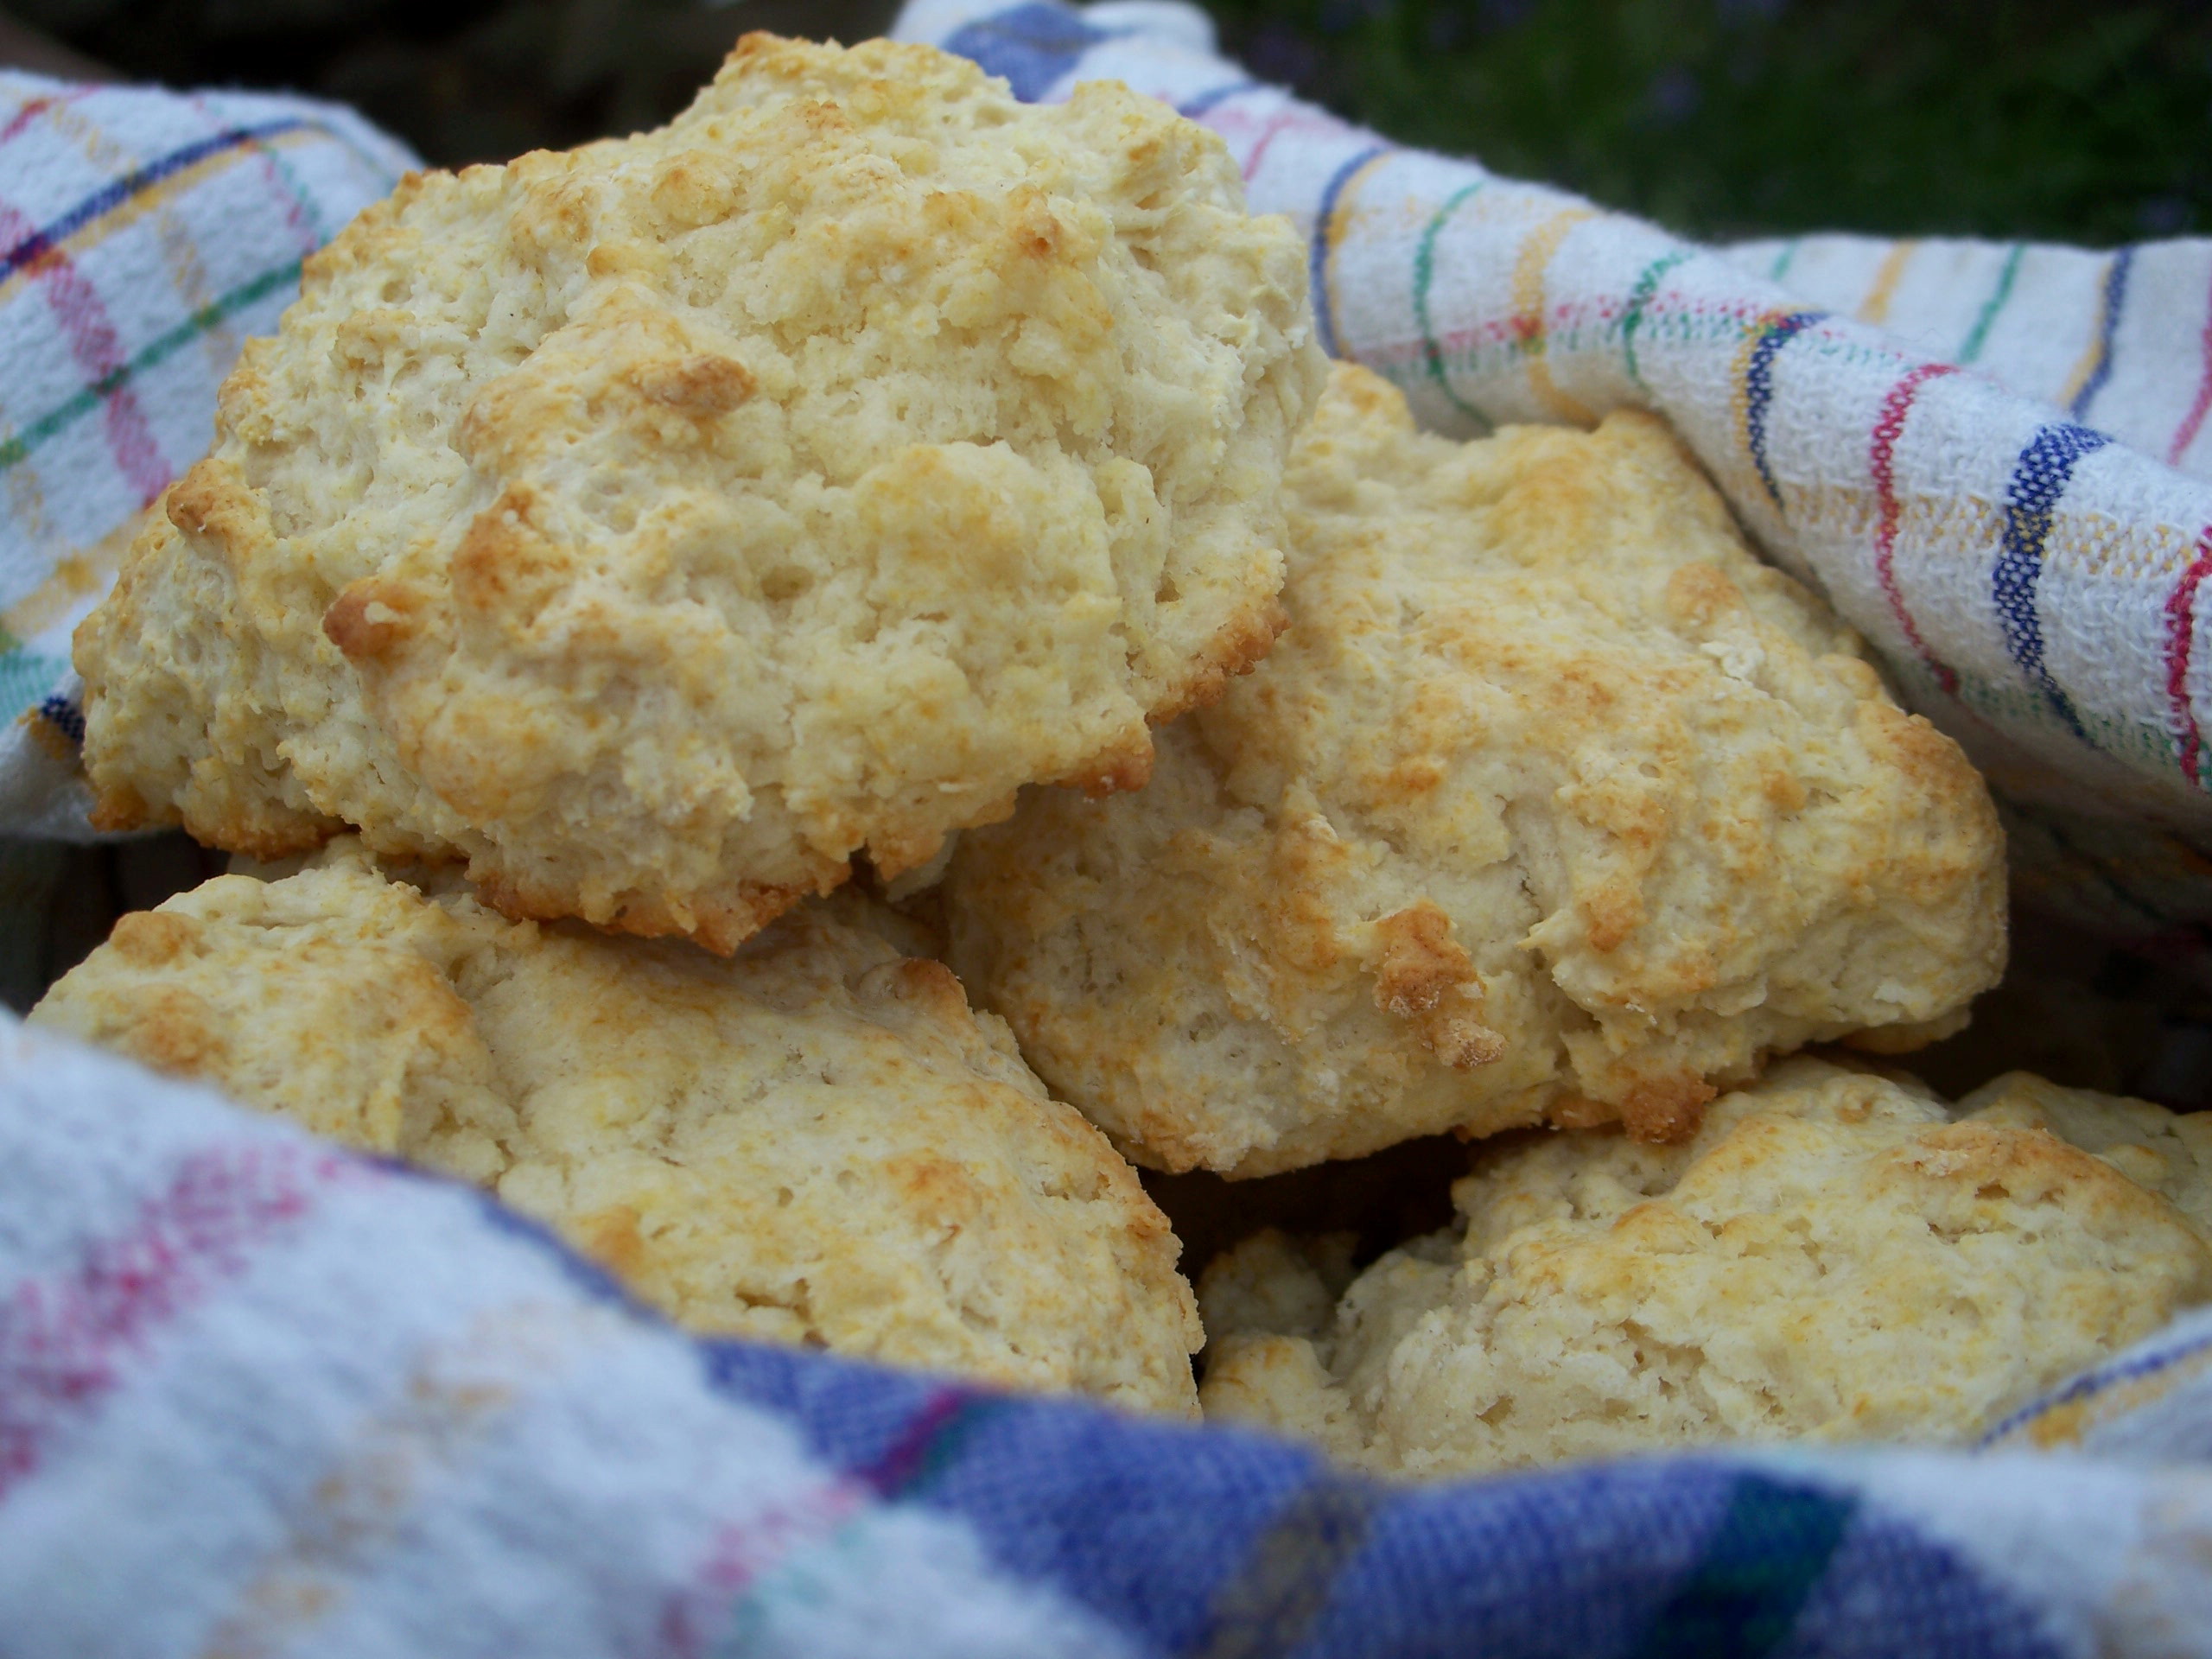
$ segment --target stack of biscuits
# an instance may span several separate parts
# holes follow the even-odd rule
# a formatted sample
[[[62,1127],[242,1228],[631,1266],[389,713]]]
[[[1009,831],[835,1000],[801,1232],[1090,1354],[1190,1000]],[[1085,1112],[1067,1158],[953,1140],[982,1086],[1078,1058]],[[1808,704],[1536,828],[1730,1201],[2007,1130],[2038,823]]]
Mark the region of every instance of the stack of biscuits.
[[[2005,963],[2004,848],[1986,788],[1953,743],[1895,702],[1861,644],[1815,595],[1759,561],[1678,441],[1641,413],[1455,443],[1417,430],[1395,389],[1316,350],[1301,242],[1286,221],[1247,214],[1236,168],[1211,134],[1112,83],[1029,106],[962,59],[880,41],[850,50],[749,35],[689,111],[653,133],[406,181],[307,264],[302,297],[226,383],[212,450],[150,510],[115,591],[79,632],[89,770],[106,829],[181,824],[238,869],[121,923],[34,1016],[342,1140],[477,1183],[550,1225],[682,1325],[1303,1435],[1367,1469],[1429,1476],[1726,1439],[1969,1439],[2037,1391],[2212,1295],[2212,1129],[2151,1106],[2009,1076],[1954,1106],[1891,1058],[1960,1028]],[[1456,1219],[1364,1254],[1346,1236],[1250,1226],[1190,1285],[1173,1227],[1132,1166],[1252,1182],[1442,1135]]]

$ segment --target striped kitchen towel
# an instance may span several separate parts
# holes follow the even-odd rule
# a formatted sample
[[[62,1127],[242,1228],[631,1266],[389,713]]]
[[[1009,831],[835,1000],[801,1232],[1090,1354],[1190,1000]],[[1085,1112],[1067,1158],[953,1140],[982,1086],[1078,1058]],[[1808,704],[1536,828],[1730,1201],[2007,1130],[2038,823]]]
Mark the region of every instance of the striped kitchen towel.
[[[327,1659],[778,1655],[928,1659],[1270,1656],[1942,1656],[1942,1659],[2142,1659],[2212,1652],[2212,1398],[2196,1362],[2212,1328],[2184,1327],[2077,1385],[1983,1452],[1768,1451],[1646,1459],[1416,1489],[1345,1475],[1306,1451],[1249,1433],[1136,1419],[1074,1402],[1011,1397],[796,1351],[684,1338],[631,1304],[599,1273],[473,1190],[370,1160],[0,1014],[0,1648],[11,1656],[315,1654]]]
[[[87,839],[86,791],[75,760],[83,723],[68,664],[69,632],[111,583],[136,517],[211,442],[216,389],[249,335],[269,333],[297,290],[300,262],[417,162],[404,148],[343,107],[295,98],[77,85],[0,70],[0,831]]]
[[[1118,78],[1216,130],[1242,168],[1254,209],[1288,214],[1307,237],[1315,312],[1325,344],[1394,379],[1427,425],[1458,435],[1521,421],[1586,423],[1624,404],[1662,411],[1688,441],[1767,555],[1823,591],[1883,655],[1909,702],[1957,739],[2037,831],[2026,889],[2117,935],[2202,950],[2212,931],[2212,240],[2174,240],[2107,251],[1830,236],[1707,251],[1553,188],[1495,177],[1476,163],[1399,147],[1257,81],[1217,53],[1204,13],[1166,0],[1115,0],[1083,10],[1033,0],[912,0],[893,32],[969,55],[1029,99],[1060,99],[1081,79]]]

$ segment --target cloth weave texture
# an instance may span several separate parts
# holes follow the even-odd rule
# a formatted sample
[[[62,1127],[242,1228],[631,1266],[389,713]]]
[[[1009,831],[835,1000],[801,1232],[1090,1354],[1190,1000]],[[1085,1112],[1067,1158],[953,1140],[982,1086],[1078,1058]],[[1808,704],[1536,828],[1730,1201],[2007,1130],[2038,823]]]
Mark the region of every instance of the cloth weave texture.
[[[73,85],[0,71],[0,831],[86,839],[89,798],[76,761],[83,717],[69,658],[69,632],[111,582],[138,514],[209,445],[216,391],[246,338],[270,332],[298,290],[300,263],[417,162],[408,150],[345,108],[296,98]]]

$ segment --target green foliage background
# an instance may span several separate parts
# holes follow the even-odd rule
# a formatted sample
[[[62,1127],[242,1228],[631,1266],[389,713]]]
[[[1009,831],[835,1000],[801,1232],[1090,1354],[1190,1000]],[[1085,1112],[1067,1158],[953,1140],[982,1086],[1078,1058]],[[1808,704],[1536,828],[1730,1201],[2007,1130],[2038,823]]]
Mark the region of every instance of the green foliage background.
[[[1835,228],[2110,242],[2212,229],[2212,8],[2197,0],[1995,0],[1972,5],[1917,0],[1207,0],[1229,47],[1259,72],[1402,140],[1478,156],[1496,170],[1554,181],[1704,237]],[[298,87],[352,100],[442,163],[493,158],[650,124],[677,108],[744,28],[856,40],[887,24],[895,0],[5,0],[15,15],[135,78]]]
[[[1256,68],[1403,141],[1476,155],[1496,171],[1544,179],[1704,236],[1828,228],[2110,242],[2212,229],[2212,21],[2202,5],[2105,5],[2023,0],[1968,6],[1897,0],[1212,0],[1227,41]]]

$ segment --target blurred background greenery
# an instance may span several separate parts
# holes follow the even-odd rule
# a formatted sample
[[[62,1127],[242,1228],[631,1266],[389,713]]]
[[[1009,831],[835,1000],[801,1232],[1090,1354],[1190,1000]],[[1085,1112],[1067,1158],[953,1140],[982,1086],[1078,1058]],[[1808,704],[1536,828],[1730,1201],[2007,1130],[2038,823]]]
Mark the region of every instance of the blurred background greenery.
[[[1228,47],[1255,69],[1401,140],[1477,156],[1497,170],[1553,181],[1707,238],[1830,228],[2113,242],[2212,228],[2212,4],[2162,0],[2099,6],[2075,0],[1992,0],[1972,5],[1913,0],[1208,0]],[[883,29],[894,0],[7,0],[10,16],[129,78],[304,89],[352,101],[441,163],[493,158],[653,124],[678,107],[745,28],[855,40]]]
[[[2085,4],[2077,0],[2000,0],[1952,5],[1911,0],[1215,0],[1224,33],[1259,75],[1285,81],[1402,141],[1474,154],[1496,171],[1549,181],[1706,238],[1835,229],[2110,242],[2212,229],[2212,9],[2203,4]]]

